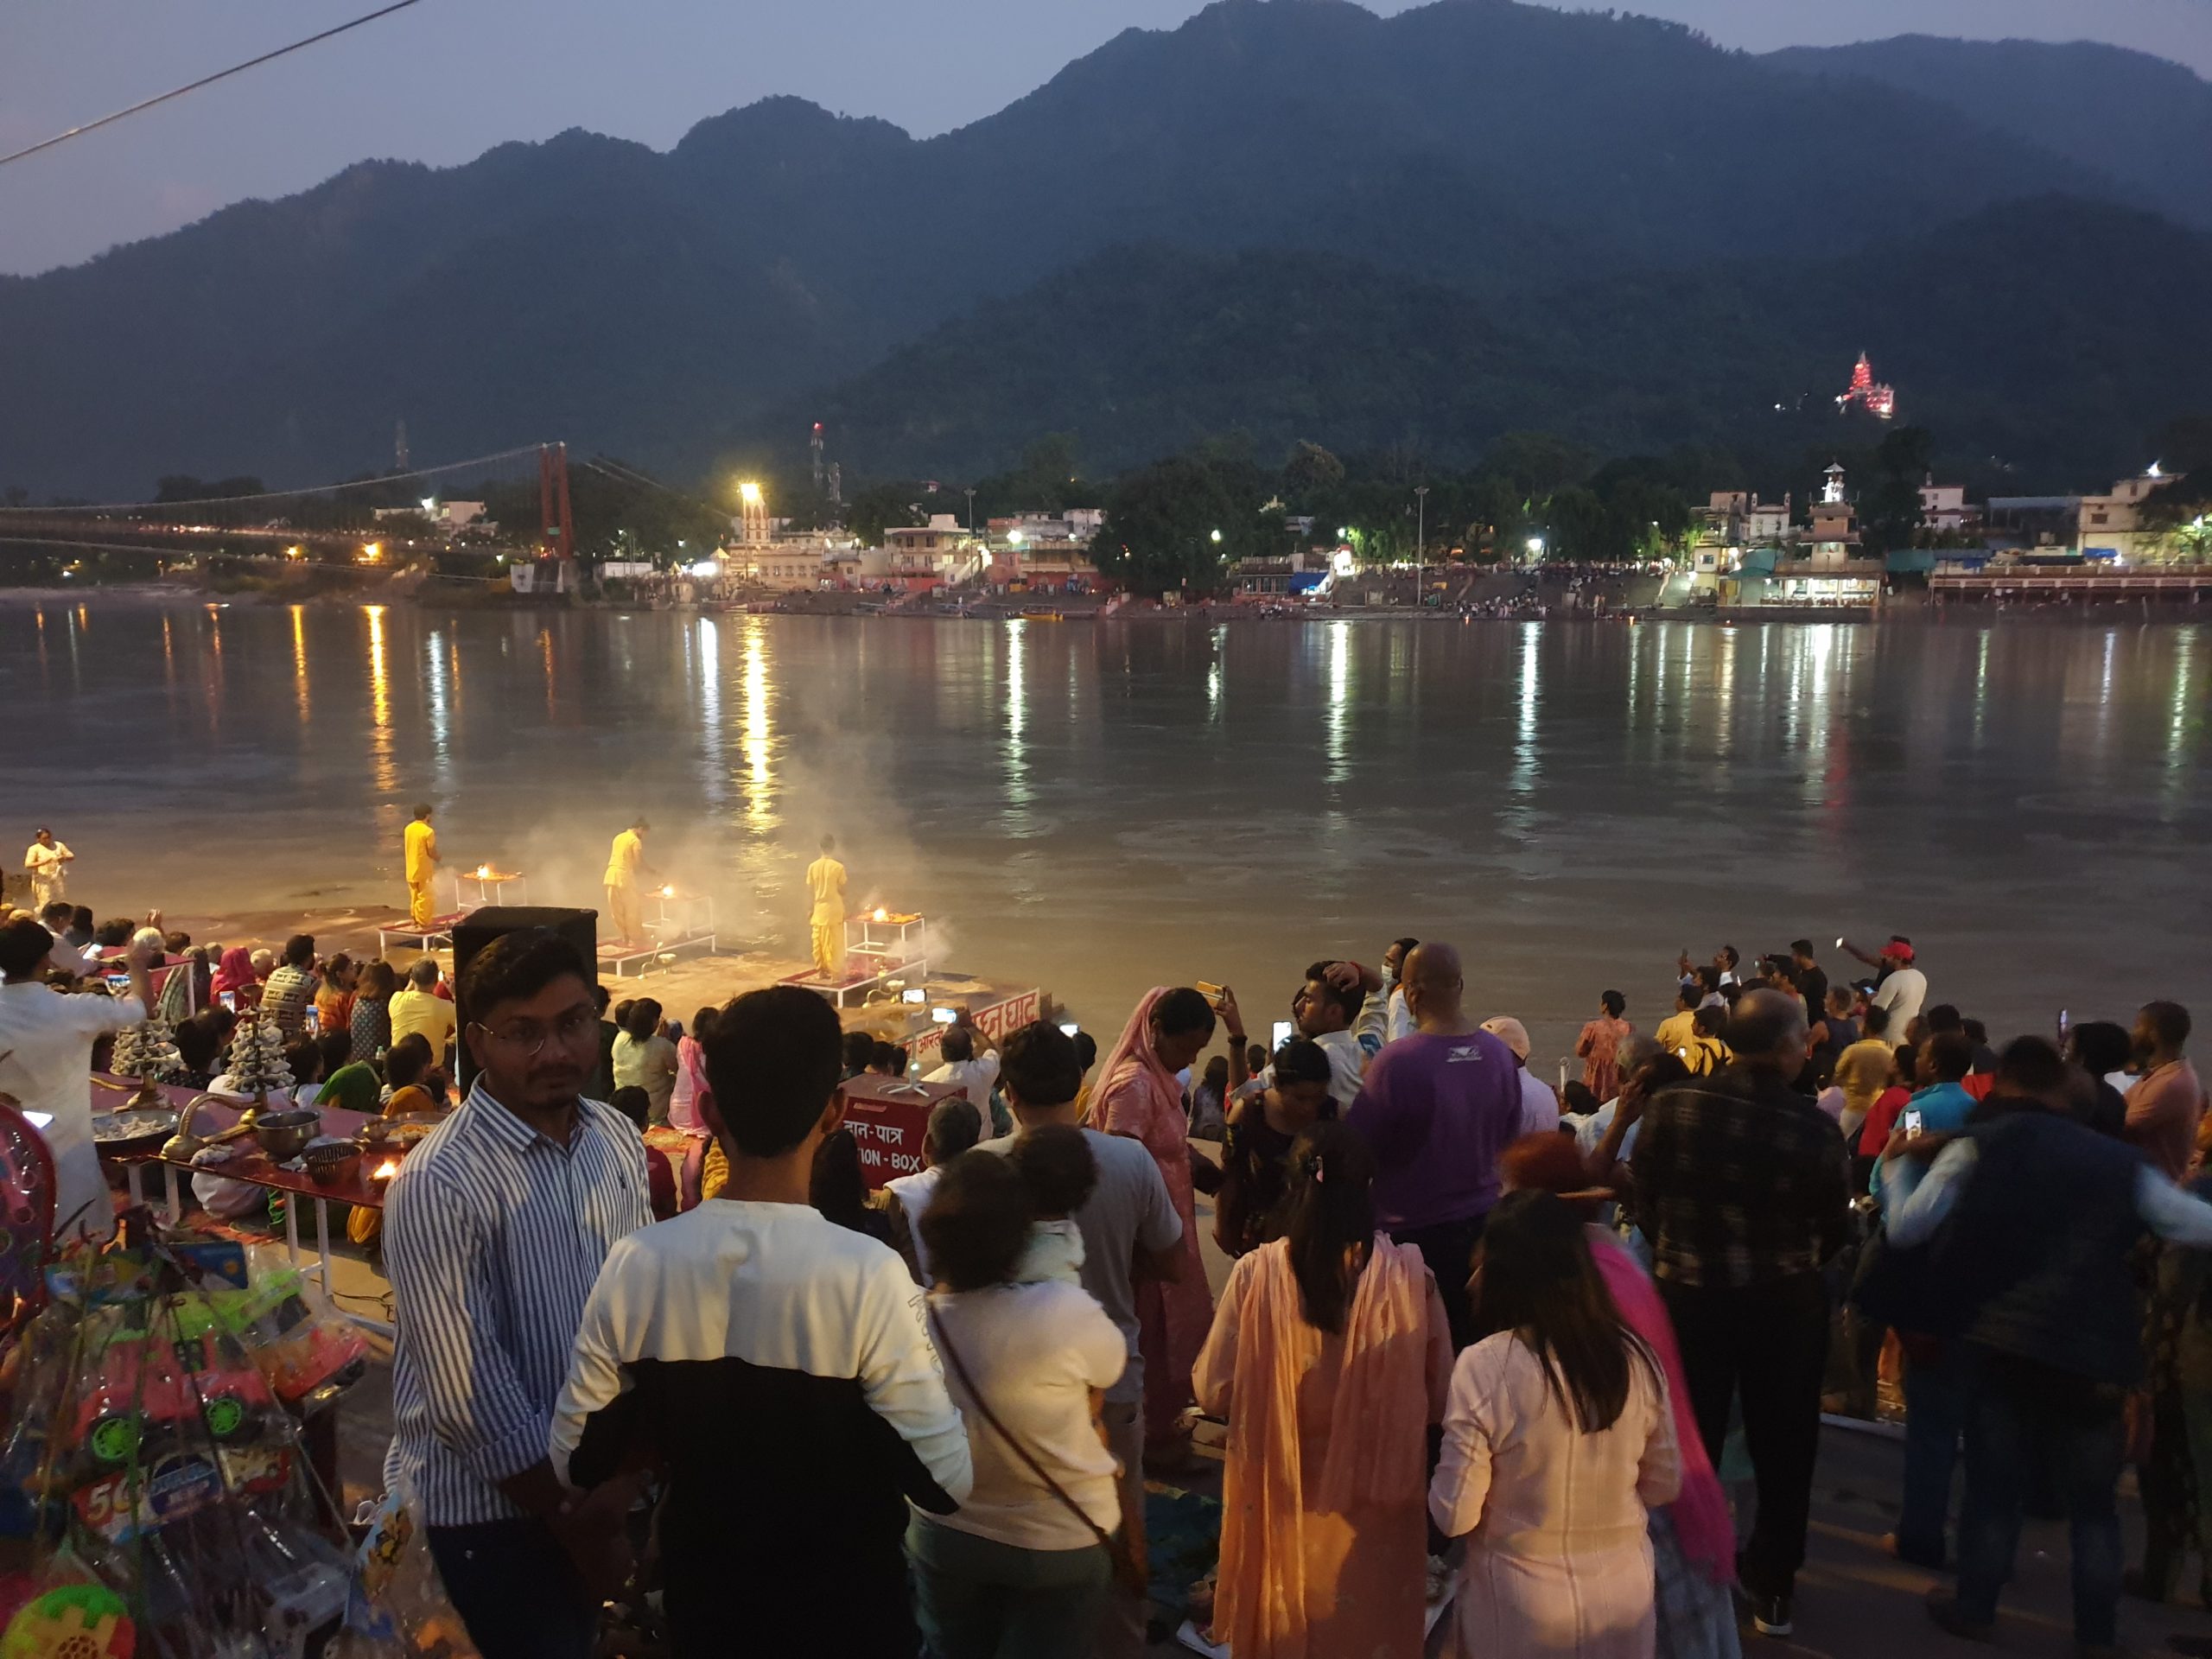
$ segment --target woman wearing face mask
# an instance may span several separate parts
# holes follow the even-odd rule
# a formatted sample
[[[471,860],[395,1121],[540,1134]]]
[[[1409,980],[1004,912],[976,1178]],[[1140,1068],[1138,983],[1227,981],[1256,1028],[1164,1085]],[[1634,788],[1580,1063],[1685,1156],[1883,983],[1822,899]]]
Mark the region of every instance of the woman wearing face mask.
[[[1263,1092],[1238,1102],[1232,1109],[1224,1141],[1222,1180],[1216,1199],[1215,1239],[1219,1247],[1231,1258],[1245,1255],[1279,1236],[1292,1146],[1298,1135],[1314,1122],[1337,1117],[1329,1088],[1332,1074],[1327,1053],[1311,1040],[1293,1037],[1276,1052],[1272,1063],[1272,1081]]]

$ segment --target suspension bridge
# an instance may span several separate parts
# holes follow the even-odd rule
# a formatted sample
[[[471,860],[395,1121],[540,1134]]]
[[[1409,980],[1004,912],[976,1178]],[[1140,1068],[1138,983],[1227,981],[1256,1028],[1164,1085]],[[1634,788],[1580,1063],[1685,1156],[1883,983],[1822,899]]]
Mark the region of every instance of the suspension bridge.
[[[562,567],[562,587],[576,556],[568,446],[550,440],[459,461],[325,484],[277,490],[232,490],[219,484],[195,495],[186,480],[152,500],[0,505],[0,547],[63,553],[114,552],[185,556],[216,554],[253,559],[399,563],[419,553],[448,550],[461,541]],[[575,463],[628,490],[655,489],[701,509],[709,505],[620,462],[601,458]],[[465,498],[484,511],[466,519],[448,519],[442,503]]]

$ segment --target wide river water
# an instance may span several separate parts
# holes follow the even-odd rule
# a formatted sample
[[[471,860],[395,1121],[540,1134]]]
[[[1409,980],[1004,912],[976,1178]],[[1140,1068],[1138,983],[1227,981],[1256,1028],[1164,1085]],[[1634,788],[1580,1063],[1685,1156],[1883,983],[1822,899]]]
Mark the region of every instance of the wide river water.
[[[653,819],[648,859],[683,891],[711,891],[726,939],[803,950],[802,870],[822,832],[837,835],[860,894],[927,912],[939,928],[938,958],[965,971],[1046,986],[1107,1041],[1146,986],[1206,978],[1232,984],[1262,1034],[1313,957],[1376,955],[1399,933],[1458,943],[1476,1013],[1522,1016],[1548,1074],[1605,988],[1622,989],[1640,1029],[1665,1013],[1676,950],[1780,950],[1796,936],[1868,943],[1900,931],[1918,943],[1933,990],[2005,1033],[2127,1012],[2153,995],[2209,1001],[2207,698],[2212,689],[2212,629],[2196,625],[1414,622],[1071,623],[329,608],[0,608],[0,698],[8,855],[47,822],[78,852],[72,892],[104,915],[155,904],[200,915],[404,900],[397,855],[410,805],[432,801],[449,868],[490,860],[528,873],[532,901],[594,905],[608,840],[639,810]]]

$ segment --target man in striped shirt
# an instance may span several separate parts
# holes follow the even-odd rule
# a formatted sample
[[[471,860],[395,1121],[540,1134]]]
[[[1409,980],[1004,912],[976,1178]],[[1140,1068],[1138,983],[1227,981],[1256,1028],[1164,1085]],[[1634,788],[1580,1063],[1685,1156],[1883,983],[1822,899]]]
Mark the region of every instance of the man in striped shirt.
[[[429,1544],[450,1596],[483,1659],[586,1659],[594,1646],[596,1579],[620,1551],[616,1533],[628,1493],[619,1482],[579,1500],[556,1478],[547,1455],[550,1428],[588,1294],[611,1247],[652,1220],[643,1142],[626,1119],[581,1094],[598,1060],[598,1015],[588,966],[557,934],[532,928],[502,936],[472,959],[459,987],[466,1039],[480,1071],[467,1100],[406,1158],[386,1199],[385,1250],[396,1312],[393,1442],[386,1479],[404,1479],[422,1507]]]

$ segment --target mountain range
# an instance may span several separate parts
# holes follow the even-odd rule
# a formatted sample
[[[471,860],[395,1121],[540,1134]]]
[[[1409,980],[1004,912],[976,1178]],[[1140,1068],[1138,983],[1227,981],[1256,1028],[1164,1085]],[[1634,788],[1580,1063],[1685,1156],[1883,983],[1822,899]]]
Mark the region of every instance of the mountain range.
[[[777,98],[701,122],[669,153],[576,130],[446,169],[370,161],[289,199],[247,202],[73,268],[0,283],[0,482],[48,494],[142,496],[160,473],[253,474],[290,486],[356,474],[385,464],[401,417],[421,462],[554,437],[692,479],[731,464],[791,464],[817,418],[849,478],[992,470],[1046,429],[1070,433],[1094,475],[1218,432],[1470,458],[1505,429],[1544,427],[1615,452],[1696,441],[1793,454],[1835,424],[1833,398],[1860,349],[1962,465],[2029,486],[2077,485],[2143,464],[2145,435],[2212,398],[2212,86],[2171,63],[2108,48],[1913,38],[1748,56],[1651,19],[1478,0],[1446,0],[1383,19],[1342,0],[1220,0],[1174,31],[1127,31],[995,115],[932,139]]]

